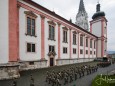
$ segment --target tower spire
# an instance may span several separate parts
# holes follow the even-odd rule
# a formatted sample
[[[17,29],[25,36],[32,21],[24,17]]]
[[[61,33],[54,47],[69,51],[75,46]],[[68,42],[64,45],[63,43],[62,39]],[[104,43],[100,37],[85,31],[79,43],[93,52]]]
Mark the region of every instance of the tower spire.
[[[81,11],[85,11],[84,3],[83,0],[80,0],[79,9],[79,13]]]
[[[88,25],[88,15],[85,9],[85,8],[83,0],[80,0],[80,2],[78,12],[76,16],[76,20],[75,24],[84,29],[88,31],[89,26]]]

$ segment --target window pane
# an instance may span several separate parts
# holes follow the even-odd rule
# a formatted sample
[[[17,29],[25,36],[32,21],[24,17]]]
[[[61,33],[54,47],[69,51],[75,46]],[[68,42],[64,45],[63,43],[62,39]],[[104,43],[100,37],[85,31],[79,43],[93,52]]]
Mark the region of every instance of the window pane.
[[[63,43],[64,41],[65,37],[64,39],[65,32],[63,30]]]
[[[64,47],[63,49],[63,54],[64,52]]]
[[[64,54],[67,53],[67,48],[65,47],[63,47],[63,52]]]
[[[31,29],[32,31],[32,35],[35,35],[35,19],[32,19],[32,25]]]
[[[49,24],[49,39],[51,39],[51,26]]]
[[[80,50],[80,54],[83,54],[83,50],[81,48]]]
[[[31,35],[31,18],[27,17],[27,34],[30,35]]]
[[[88,39],[86,37],[86,47],[88,47]]]
[[[27,28],[27,34],[30,35],[31,35],[31,26],[28,25]]]
[[[35,52],[35,44],[32,44],[32,52]]]
[[[63,42],[67,42],[67,31],[63,31]]]
[[[31,44],[29,43],[27,43],[27,52],[31,52]]]
[[[80,36],[80,46],[83,46],[83,38],[84,37]]]
[[[52,52],[56,51],[54,50],[54,46],[52,46]]]
[[[94,48],[96,48],[95,41],[94,42]]]
[[[65,31],[65,35],[66,33],[65,37],[65,39],[66,37],[65,42],[67,42],[67,31]]]
[[[54,41],[55,31],[55,30],[53,26],[52,27],[52,38]]]
[[[64,38],[64,42],[66,42],[66,34],[64,30],[64,36],[63,34]]]
[[[73,54],[76,54],[76,49],[73,48]]]
[[[35,19],[32,19],[32,26],[36,27],[35,26]]]
[[[92,48],[92,40],[90,40],[90,48]]]
[[[51,50],[51,46],[49,46],[49,53]]]
[[[67,47],[66,49],[66,54],[67,52]]]
[[[32,27],[32,35],[35,35],[35,27]]]
[[[76,34],[73,34],[73,44],[76,44]]]
[[[74,43],[74,33],[73,35],[73,45]]]
[[[50,39],[54,40],[54,27],[53,26],[49,27],[51,28],[50,37]]]
[[[27,24],[31,25],[31,18],[27,17]]]

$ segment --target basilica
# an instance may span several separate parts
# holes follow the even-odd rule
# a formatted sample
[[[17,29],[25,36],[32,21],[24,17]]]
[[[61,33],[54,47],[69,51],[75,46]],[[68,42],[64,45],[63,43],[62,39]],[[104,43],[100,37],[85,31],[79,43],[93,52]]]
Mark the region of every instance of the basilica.
[[[0,21],[0,40],[1,38],[0,47],[0,68],[1,68],[0,72],[6,74],[6,76],[0,75],[0,77],[5,78],[5,77],[9,78],[8,74],[12,72],[13,72],[13,76],[19,76],[18,71],[48,67],[53,66],[58,66],[62,65],[73,64],[83,62],[93,61],[96,58],[106,57],[107,53],[107,20],[104,12],[100,10],[100,6],[99,2],[96,6],[96,12],[92,16],[92,20],[90,20],[90,24],[89,25],[88,17],[83,0],[80,0],[80,2],[77,15],[76,16],[76,22],[74,23],[64,18],[52,11],[51,11],[37,3],[31,0],[0,0],[0,8],[1,12]]]

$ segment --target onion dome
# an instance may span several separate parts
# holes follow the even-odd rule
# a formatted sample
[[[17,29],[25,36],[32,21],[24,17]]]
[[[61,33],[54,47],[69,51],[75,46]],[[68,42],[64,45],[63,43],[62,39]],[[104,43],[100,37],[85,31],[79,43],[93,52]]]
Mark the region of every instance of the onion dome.
[[[98,17],[102,17],[106,15],[105,14],[103,11],[100,11],[100,4],[98,3],[96,7],[96,13],[94,13],[94,16],[93,14],[92,19],[94,19]]]

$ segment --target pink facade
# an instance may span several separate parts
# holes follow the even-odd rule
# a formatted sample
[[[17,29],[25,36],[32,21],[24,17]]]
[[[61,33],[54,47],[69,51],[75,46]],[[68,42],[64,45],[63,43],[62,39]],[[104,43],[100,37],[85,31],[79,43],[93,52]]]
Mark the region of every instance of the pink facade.
[[[11,0],[13,1],[9,1],[9,61],[13,62],[11,61],[17,61],[18,57],[19,48],[18,47],[18,40],[19,42],[18,37],[18,28],[19,30],[18,26],[18,22],[19,24],[18,19],[18,12],[17,1],[15,0]]]

